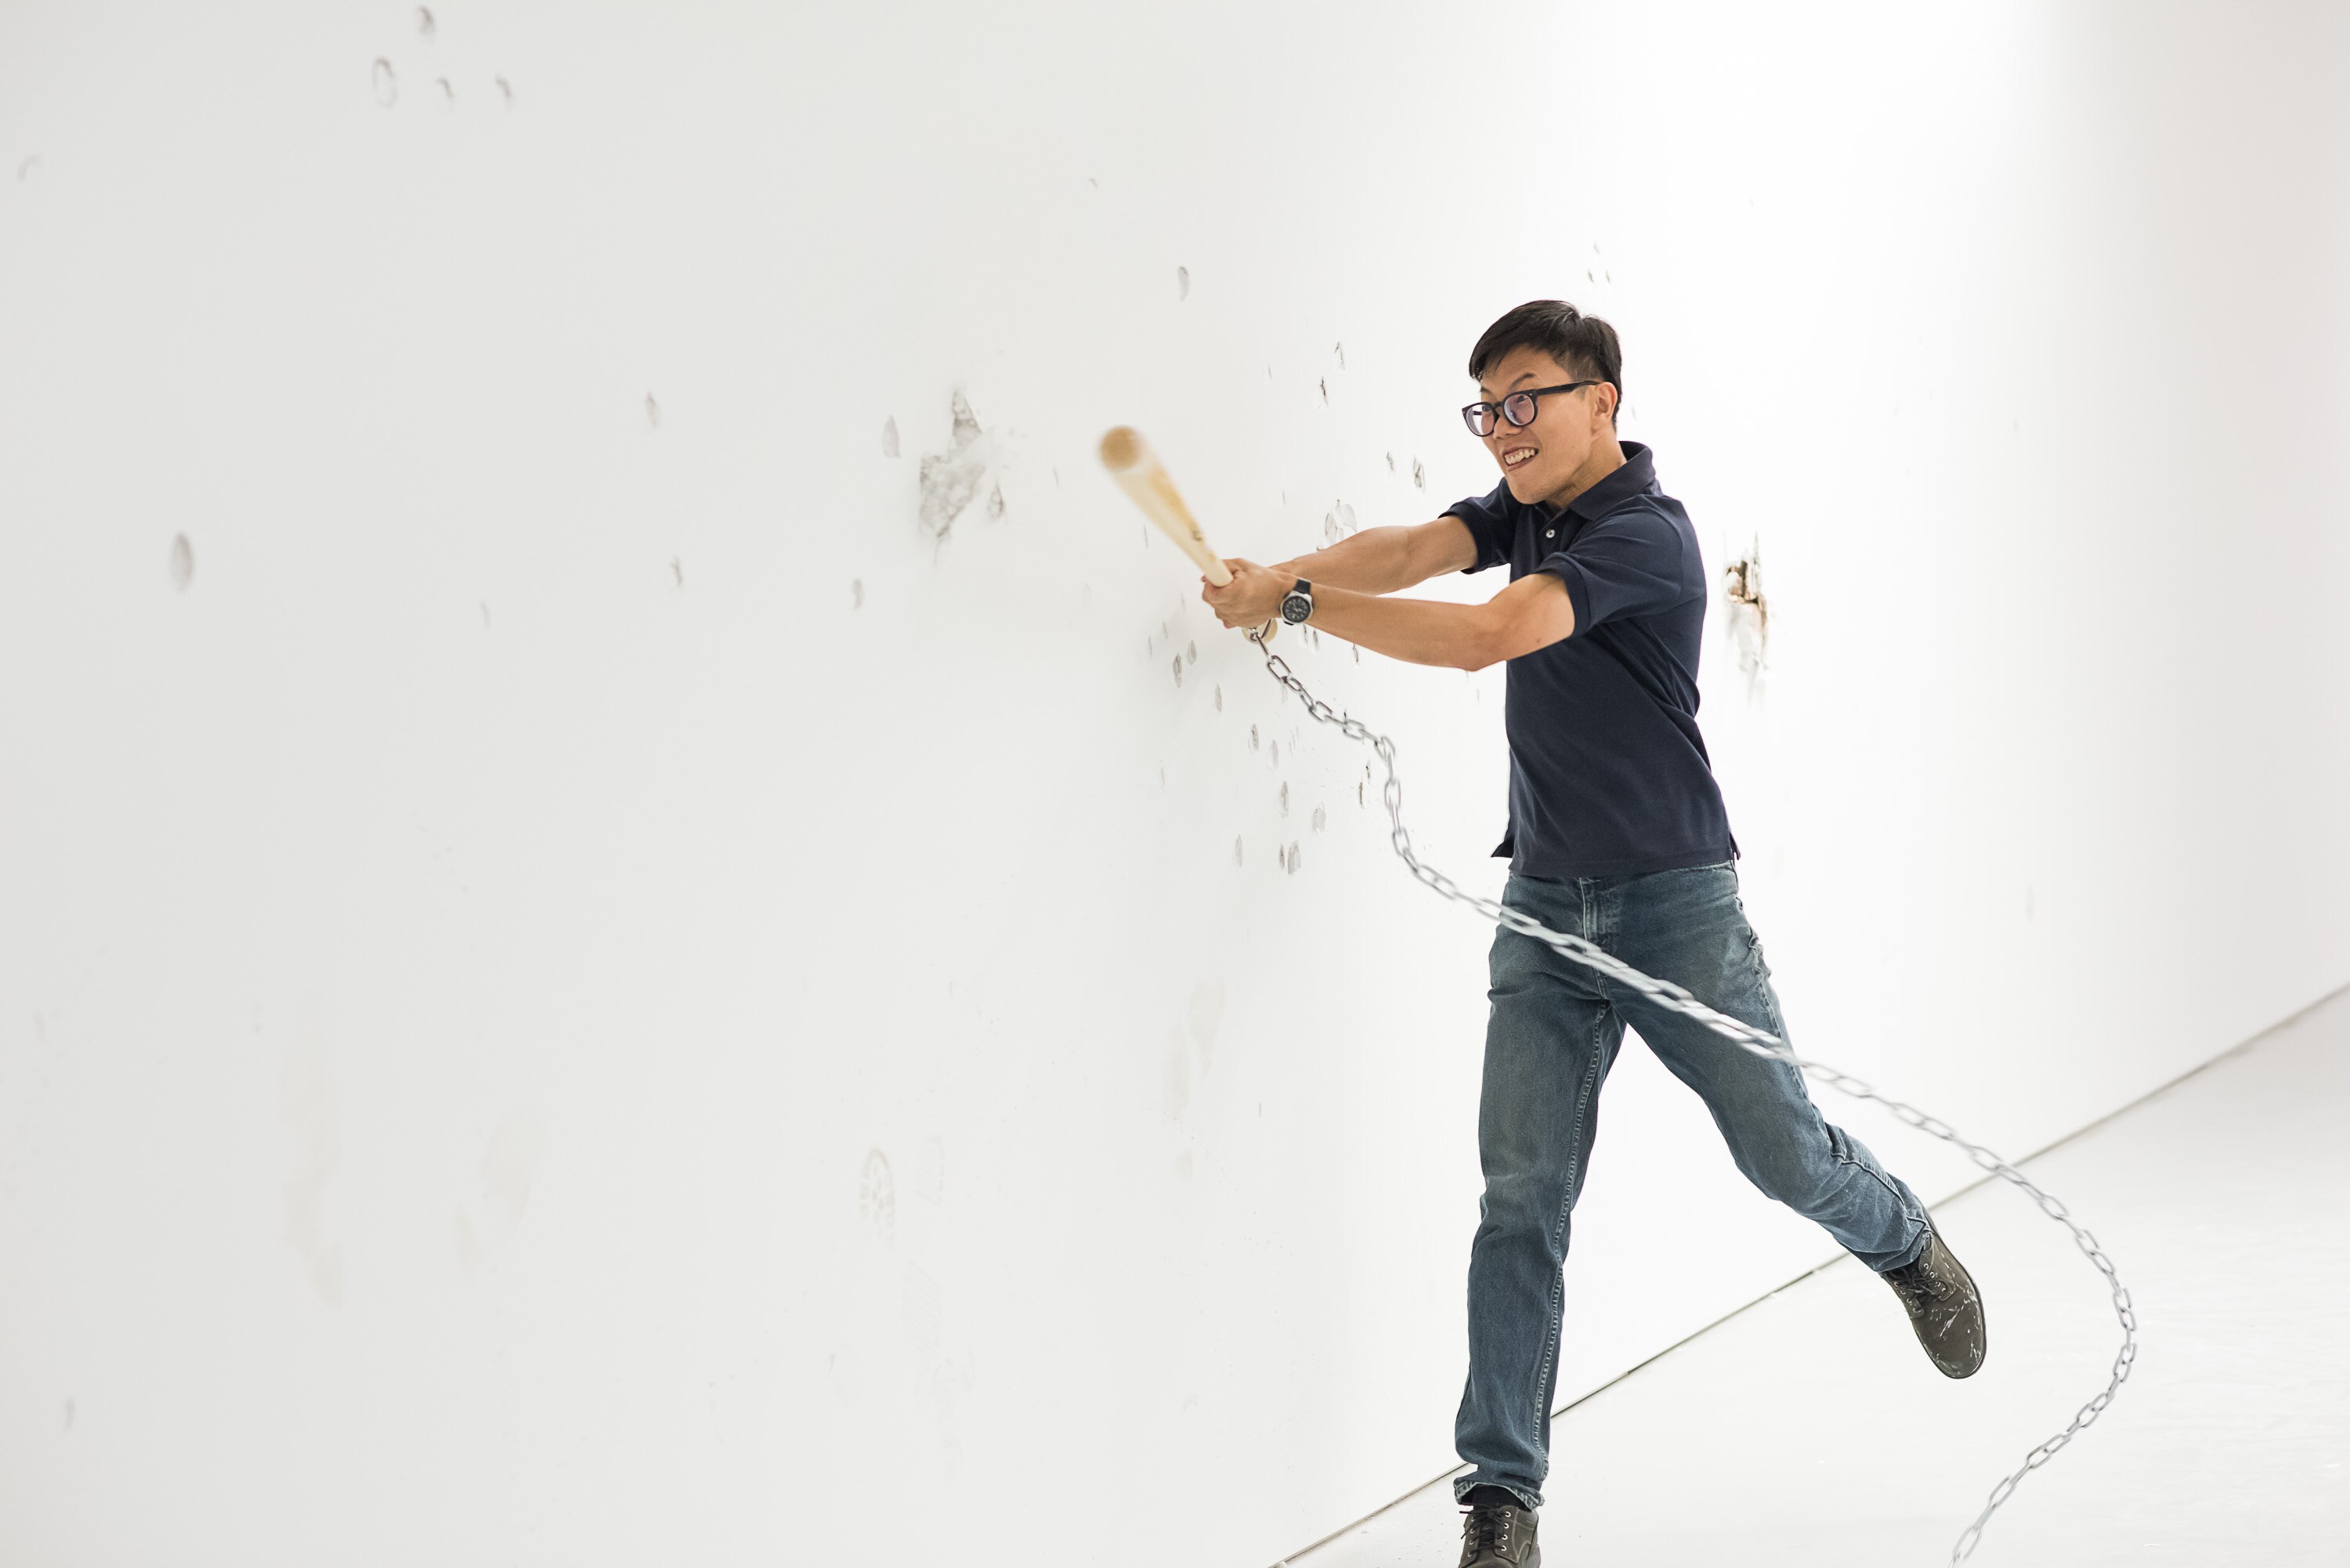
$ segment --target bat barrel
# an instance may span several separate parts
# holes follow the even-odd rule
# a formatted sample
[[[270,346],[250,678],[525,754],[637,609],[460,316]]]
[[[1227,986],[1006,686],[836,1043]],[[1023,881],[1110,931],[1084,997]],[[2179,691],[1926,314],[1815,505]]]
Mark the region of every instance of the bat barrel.
[[[1191,513],[1166,470],[1139,432],[1126,425],[1107,431],[1100,443],[1100,457],[1114,479],[1151,521],[1179,545],[1212,584],[1221,587],[1232,581],[1230,572],[1206,541],[1203,531]]]

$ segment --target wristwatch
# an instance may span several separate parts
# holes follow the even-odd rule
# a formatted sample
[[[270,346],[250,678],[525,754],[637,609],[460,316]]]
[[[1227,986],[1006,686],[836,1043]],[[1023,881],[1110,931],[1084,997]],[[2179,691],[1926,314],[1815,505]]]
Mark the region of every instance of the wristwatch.
[[[1305,622],[1312,613],[1314,607],[1310,582],[1301,577],[1280,602],[1280,615],[1286,624],[1296,625]]]

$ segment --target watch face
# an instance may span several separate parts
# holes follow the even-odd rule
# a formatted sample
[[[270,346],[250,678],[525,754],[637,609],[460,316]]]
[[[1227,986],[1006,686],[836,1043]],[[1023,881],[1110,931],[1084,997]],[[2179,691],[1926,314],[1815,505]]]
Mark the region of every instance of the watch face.
[[[1281,612],[1284,619],[1290,624],[1299,624],[1304,622],[1311,613],[1312,602],[1308,597],[1301,594],[1292,593],[1284,597],[1281,606]]]

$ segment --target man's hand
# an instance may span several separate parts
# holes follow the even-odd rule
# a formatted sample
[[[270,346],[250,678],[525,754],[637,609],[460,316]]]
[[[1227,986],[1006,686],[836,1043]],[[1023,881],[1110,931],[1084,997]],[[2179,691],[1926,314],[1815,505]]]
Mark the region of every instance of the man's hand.
[[[1232,582],[1221,588],[1202,579],[1202,598],[1215,612],[1225,628],[1251,628],[1279,617],[1280,601],[1295,584],[1298,575],[1257,565],[1243,558],[1225,558],[1224,565],[1232,575]]]

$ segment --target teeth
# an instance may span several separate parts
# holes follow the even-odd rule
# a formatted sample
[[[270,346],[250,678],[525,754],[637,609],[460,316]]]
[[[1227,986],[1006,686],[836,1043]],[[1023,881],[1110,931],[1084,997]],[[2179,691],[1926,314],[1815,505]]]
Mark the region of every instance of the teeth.
[[[1505,465],[1515,466],[1531,458],[1534,453],[1533,449],[1515,449],[1504,456]]]

